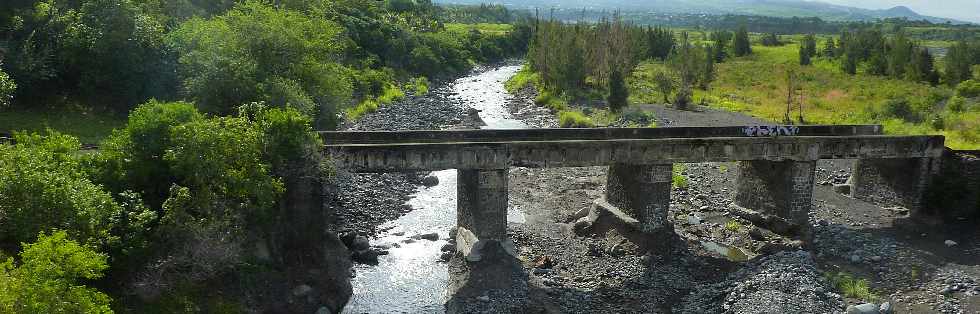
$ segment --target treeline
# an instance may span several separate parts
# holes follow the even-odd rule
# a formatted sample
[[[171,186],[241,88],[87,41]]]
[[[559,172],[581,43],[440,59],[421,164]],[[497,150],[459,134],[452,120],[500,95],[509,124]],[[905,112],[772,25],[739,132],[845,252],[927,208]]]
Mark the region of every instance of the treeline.
[[[953,86],[972,77],[972,66],[980,63],[980,54],[976,53],[979,44],[960,41],[951,47],[945,58],[945,67],[942,72],[937,68],[935,58],[929,49],[920,45],[901,32],[889,37],[878,30],[873,28],[851,31],[843,31],[838,39],[828,38],[819,54],[839,61],[842,71],[849,74],[855,74],[861,69],[868,74],[927,83],[937,85],[942,81]],[[811,36],[803,43],[811,47],[809,56],[817,56],[812,51],[816,43]],[[804,57],[801,49],[801,64]]]
[[[529,17],[526,11],[516,11],[508,9],[503,5],[497,4],[480,4],[479,6],[457,5],[440,5],[438,8],[438,13],[440,17],[449,22],[470,24],[475,23],[491,23],[510,24]]]
[[[243,103],[262,101],[275,106],[290,106],[317,118],[318,127],[330,128],[343,108],[379,96],[385,89],[414,77],[441,77],[468,70],[472,60],[487,61],[524,52],[529,31],[519,27],[510,35],[474,33],[467,36],[447,35],[440,8],[426,1],[293,0],[289,1],[209,1],[106,0],[48,1],[5,1],[0,4],[0,62],[9,79],[0,74],[0,96],[16,84],[11,104],[23,108],[73,103],[123,112],[149,99],[192,101],[209,112],[227,114]],[[473,15],[481,18],[494,13],[477,10]],[[11,98],[0,97],[1,104]]]

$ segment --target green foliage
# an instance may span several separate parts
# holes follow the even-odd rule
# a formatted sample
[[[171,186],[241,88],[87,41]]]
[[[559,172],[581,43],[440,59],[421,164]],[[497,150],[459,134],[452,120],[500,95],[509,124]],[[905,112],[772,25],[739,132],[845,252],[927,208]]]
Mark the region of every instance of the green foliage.
[[[732,232],[738,232],[742,230],[743,226],[736,220],[729,220],[725,225],[725,229]]]
[[[748,55],[752,53],[752,50],[747,29],[745,26],[741,26],[735,34],[733,41],[733,48],[735,56],[739,57]]]
[[[610,109],[617,112],[628,106],[628,101],[629,93],[623,74],[616,70],[614,70],[610,76],[609,85],[609,94],[607,99]]]
[[[837,273],[829,273],[825,275],[826,279],[835,287],[840,291],[842,295],[848,298],[858,299],[867,302],[877,302],[880,297],[871,290],[866,279],[857,278],[849,274],[842,272]]]
[[[409,84],[409,89],[417,96],[423,96],[428,94],[430,86],[429,80],[425,76],[421,76],[412,80]]]
[[[971,67],[976,64],[980,64],[980,57],[978,57],[977,48],[980,47],[980,44],[971,44],[964,41],[960,41],[950,47],[945,59],[945,81],[951,86],[955,86],[961,82],[972,78],[972,71]]]
[[[786,43],[783,43],[775,33],[769,32],[771,33],[764,34],[761,39],[761,44],[768,47],[781,46],[785,44]]]
[[[658,91],[662,94],[665,105],[670,103],[669,97],[675,89],[675,85],[672,77],[665,72],[661,71],[657,73],[655,79]]]
[[[536,87],[539,81],[539,75],[536,73],[529,67],[526,64],[521,70],[508,80],[505,84],[505,88],[508,92],[512,94],[516,93],[527,86]]]
[[[84,167],[76,157],[79,147],[78,139],[56,133],[46,135],[16,135],[17,145],[0,145],[0,248],[14,248],[20,243],[33,242],[38,233],[55,228],[63,229],[74,238],[89,244],[104,246],[116,244],[119,239],[110,233],[115,219],[123,209],[113,199],[111,195],[89,180]]]
[[[179,61],[181,77],[186,95],[207,111],[224,114],[232,113],[237,106],[254,101],[265,101],[278,106],[291,106],[320,119],[324,125],[331,125],[337,107],[351,98],[353,87],[348,68],[338,63],[346,48],[343,27],[329,20],[312,17],[297,11],[282,10],[257,2],[248,2],[237,6],[225,14],[211,19],[193,19],[183,24],[169,35],[170,41],[180,55]]]
[[[56,231],[49,235],[42,233],[37,236],[37,243],[25,244],[20,256],[20,265],[15,268],[12,260],[0,261],[0,312],[11,313],[111,313],[110,305],[111,299],[105,294],[97,290],[80,284],[81,281],[99,279],[107,268],[107,257],[70,239],[65,231]]]
[[[595,127],[595,123],[588,117],[580,111],[567,110],[559,112],[559,125],[564,128],[590,128]]]
[[[688,180],[686,176],[681,174],[686,170],[686,166],[683,164],[674,164],[672,171],[672,185],[674,188],[685,189],[688,187]]]
[[[966,80],[957,85],[956,90],[956,95],[961,97],[968,98],[975,98],[980,97],[980,80]]]
[[[800,46],[800,65],[810,65],[812,62],[812,58],[816,57],[816,39],[812,34],[808,34],[810,35],[805,36]]]
[[[3,72],[2,67],[2,63],[0,63],[0,108],[7,107],[10,103],[17,88],[17,86],[7,73]]]

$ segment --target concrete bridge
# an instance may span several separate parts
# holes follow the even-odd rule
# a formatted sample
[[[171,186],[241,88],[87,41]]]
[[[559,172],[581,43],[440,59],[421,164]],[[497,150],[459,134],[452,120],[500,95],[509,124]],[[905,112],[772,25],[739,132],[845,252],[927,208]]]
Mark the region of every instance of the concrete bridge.
[[[773,126],[605,129],[549,129],[381,132],[321,132],[327,152],[332,155],[337,166],[352,172],[410,172],[458,169],[458,231],[481,242],[490,241],[508,242],[506,228],[508,169],[512,167],[564,167],[609,166],[606,201],[640,221],[642,231],[653,236],[669,236],[673,231],[667,216],[674,163],[739,162],[736,204],[781,217],[805,226],[811,209],[816,161],[823,159],[857,159],[852,192],[854,196],[871,198],[884,188],[896,195],[895,202],[914,211],[919,209],[931,175],[938,171],[944,145],[943,136],[883,136],[881,126],[860,125],[856,126]]]

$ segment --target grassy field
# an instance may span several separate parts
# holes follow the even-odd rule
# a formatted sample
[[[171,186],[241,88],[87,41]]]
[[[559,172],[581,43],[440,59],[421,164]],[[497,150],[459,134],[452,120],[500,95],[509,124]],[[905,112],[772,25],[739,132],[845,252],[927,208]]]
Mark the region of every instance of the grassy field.
[[[487,23],[471,24],[451,23],[445,24],[446,31],[458,34],[462,34],[464,35],[471,30],[475,29],[485,34],[500,35],[505,35],[514,27],[510,24],[493,24]]]
[[[708,92],[696,91],[694,99],[697,103],[703,99],[708,105],[748,114],[773,121],[782,121],[786,111],[787,88],[786,69],[795,69],[799,71],[803,88],[804,118],[807,123],[820,124],[852,124],[873,123],[885,125],[886,132],[893,134],[941,134],[947,136],[947,146],[958,149],[980,149],[980,112],[975,105],[965,112],[952,112],[944,108],[946,100],[954,93],[949,87],[934,87],[924,84],[860,74],[853,76],[844,74],[834,61],[818,58],[812,66],[798,67],[798,45],[790,44],[782,47],[753,46],[753,55],[732,59],[717,65],[717,78]],[[639,66],[631,81],[632,103],[663,103],[663,96],[654,88],[652,77],[665,66],[656,62],[646,62]],[[908,121],[890,115],[886,104],[895,99],[905,99],[921,118]],[[800,112],[794,107],[791,117],[795,120]]]
[[[112,130],[123,126],[126,121],[124,117],[118,117],[111,115],[82,110],[70,109],[65,108],[59,109],[29,110],[21,109],[0,109],[0,132],[6,133],[19,132],[41,132],[50,129],[78,137],[82,143],[91,144],[96,144],[106,137],[111,134]]]

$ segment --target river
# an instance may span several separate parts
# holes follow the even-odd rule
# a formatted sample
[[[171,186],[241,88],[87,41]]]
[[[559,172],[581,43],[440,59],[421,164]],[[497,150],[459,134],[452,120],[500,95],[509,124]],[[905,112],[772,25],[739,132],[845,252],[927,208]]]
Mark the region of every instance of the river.
[[[439,184],[430,188],[421,187],[408,203],[413,211],[386,225],[390,230],[380,235],[373,243],[392,246],[390,254],[380,257],[378,266],[355,265],[355,276],[352,280],[354,295],[343,313],[443,313],[446,299],[445,291],[449,278],[447,264],[438,262],[441,252],[441,247],[446,244],[449,233],[456,224],[456,169],[432,172],[439,180]],[[483,129],[505,129],[528,128],[526,124],[513,118],[506,107],[510,97],[503,84],[520,70],[521,66],[504,66],[476,73],[456,80],[451,84],[455,95],[462,104],[480,110],[480,116],[486,124]],[[439,234],[440,241],[419,240],[405,244],[410,236],[434,232]],[[511,207],[508,211],[508,221],[512,223],[524,223],[524,214],[518,210]]]

